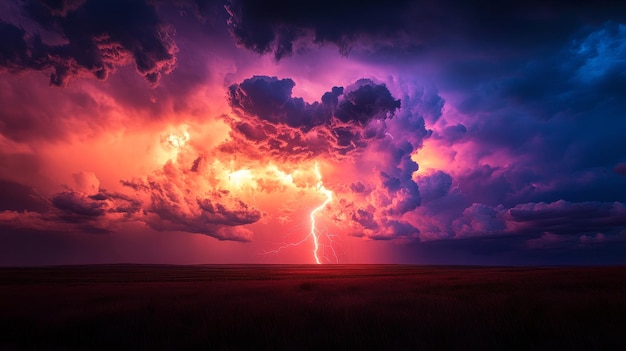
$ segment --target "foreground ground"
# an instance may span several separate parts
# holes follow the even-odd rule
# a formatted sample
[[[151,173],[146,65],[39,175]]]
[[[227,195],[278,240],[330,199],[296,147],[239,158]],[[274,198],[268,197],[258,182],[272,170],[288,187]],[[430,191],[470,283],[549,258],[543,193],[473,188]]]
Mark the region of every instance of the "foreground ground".
[[[209,350],[252,349],[326,350],[331,349],[432,350],[448,349],[505,350],[626,350],[626,267],[580,268],[531,268],[437,267],[390,265],[320,266],[184,266],[108,265],[41,268],[0,268],[0,350],[111,350],[115,349],[168,350],[203,349]]]

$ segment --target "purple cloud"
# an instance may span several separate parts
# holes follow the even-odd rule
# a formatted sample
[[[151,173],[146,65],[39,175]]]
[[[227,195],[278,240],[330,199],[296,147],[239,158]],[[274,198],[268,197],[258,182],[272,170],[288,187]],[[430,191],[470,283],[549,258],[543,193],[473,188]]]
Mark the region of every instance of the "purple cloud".
[[[13,72],[32,70],[42,71],[52,71],[49,84],[57,86],[66,86],[71,79],[78,77],[94,77],[101,80],[106,78],[118,67],[132,63],[139,74],[152,84],[157,84],[162,74],[170,73],[176,65],[175,55],[177,48],[171,37],[172,33],[171,29],[160,21],[153,6],[144,1],[108,1],[100,0],[61,2],[32,0],[26,3],[25,10],[27,15],[45,30],[52,32],[65,39],[60,43],[52,44],[44,42],[38,33],[27,33],[22,27],[0,21],[0,34],[5,38],[0,45],[0,67]]]

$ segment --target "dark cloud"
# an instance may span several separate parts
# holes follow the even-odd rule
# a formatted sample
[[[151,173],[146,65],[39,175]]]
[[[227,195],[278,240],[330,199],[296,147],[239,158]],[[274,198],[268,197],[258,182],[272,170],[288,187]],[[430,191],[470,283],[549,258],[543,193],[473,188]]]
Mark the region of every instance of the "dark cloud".
[[[68,11],[74,11],[78,9],[86,0],[39,0],[39,3],[44,6],[49,10],[51,15],[58,16],[66,16],[68,13]]]
[[[504,212],[504,207],[502,206],[493,207],[478,203],[474,203],[463,211],[462,216],[454,220],[453,225],[456,237],[479,236],[498,234],[503,234],[505,227],[503,216]]]
[[[0,228],[15,230],[24,230],[46,232],[84,233],[104,234],[113,232],[121,222],[132,219],[142,209],[139,201],[122,194],[109,192],[103,189],[97,189],[90,194],[68,188],[64,191],[56,193],[49,197],[40,197],[36,207],[3,209],[0,213]]]
[[[365,185],[360,182],[356,182],[358,183],[354,183],[350,184],[350,188],[353,192],[358,193],[362,193],[366,191],[366,189]]]
[[[162,74],[171,72],[176,64],[176,46],[171,37],[173,30],[160,21],[153,6],[143,0],[124,1],[120,0],[60,1],[44,1],[32,0],[25,3],[25,13],[43,29],[56,34],[61,38],[60,43],[45,43],[37,33],[28,33],[22,28],[12,24],[0,22],[0,33],[4,39],[0,45],[0,66],[12,72],[32,70],[51,70],[50,85],[65,86],[74,77],[94,77],[98,79],[106,79],[110,73],[120,66],[132,63],[140,74],[153,85],[158,82]]]
[[[44,213],[41,219],[45,221],[73,224],[79,224],[78,230],[94,232],[108,232],[119,222],[127,220],[134,220],[136,216],[142,208],[142,204],[139,200],[120,193],[110,192],[97,186],[96,189],[87,193],[71,189],[54,194],[49,200],[53,210]]]
[[[294,80],[263,76],[255,76],[237,84],[231,85],[229,89],[229,103],[240,116],[242,120],[229,120],[235,133],[254,143],[260,144],[261,149],[277,155],[301,155],[308,157],[324,152],[344,155],[354,150],[363,149],[371,139],[379,139],[384,137],[384,125],[375,125],[369,122],[377,120],[382,121],[393,118],[400,107],[400,100],[394,99],[385,85],[376,83],[368,79],[361,79],[348,88],[334,87],[323,95],[320,102],[309,103],[298,97],[292,97],[292,90],[295,85]]]
[[[443,140],[450,144],[453,144],[461,142],[467,134],[467,129],[462,123],[458,123],[455,125],[445,127],[433,135],[434,138]]]
[[[416,236],[421,232],[417,228],[405,221],[393,220],[385,222],[385,227],[389,229],[390,237],[395,238],[405,237],[412,238],[415,240],[419,240]]]
[[[410,106],[414,115],[421,116],[432,125],[436,123],[443,114],[442,110],[445,104],[445,100],[440,96],[437,89],[433,86],[426,86],[415,91],[412,96],[404,98]]]
[[[294,81],[290,79],[279,79],[275,77],[255,76],[245,80],[241,83],[232,85],[229,89],[229,100],[232,107],[247,114],[252,115],[274,124],[282,124],[307,131],[317,126],[330,124],[333,117],[339,122],[363,126],[375,119],[383,120],[394,116],[396,110],[400,108],[400,100],[394,99],[385,84],[377,84],[367,78],[359,80],[345,92],[343,87],[335,87],[321,96],[321,102],[307,103],[302,98],[292,97],[292,90],[295,85]]]
[[[577,244],[578,238],[572,236],[566,235],[559,235],[547,232],[536,238],[527,240],[527,244],[529,248],[534,249],[556,249],[571,246]]]
[[[354,222],[358,223],[362,228],[373,230],[377,230],[379,227],[378,223],[375,221],[374,216],[375,208],[372,206],[370,206],[366,209],[358,209],[352,213],[351,218]]]
[[[343,88],[335,88],[330,92],[325,94],[322,103],[307,104],[302,98],[292,98],[292,90],[295,85],[294,81],[290,79],[279,79],[275,77],[255,76],[237,84],[231,85],[229,89],[229,101],[232,107],[246,114],[252,115],[273,124],[283,124],[291,127],[309,130],[314,127],[328,123],[337,104],[337,97],[342,94]]]
[[[103,216],[106,212],[107,205],[104,201],[104,198],[96,196],[95,198],[80,195],[75,192],[65,191],[54,195],[51,200],[53,206],[62,211],[63,213],[69,215],[65,218],[73,218],[71,216],[75,216],[74,218],[86,218]]]
[[[388,124],[383,132],[389,137],[409,141],[415,149],[421,148],[423,141],[432,135],[432,130],[426,128],[426,118],[433,123],[441,116],[443,107],[445,103],[444,99],[440,97],[438,93],[435,89],[418,88],[402,96],[402,106],[393,122]]]
[[[502,52],[508,50],[518,52],[533,47],[547,47],[556,40],[561,39],[582,25],[601,22],[609,16],[624,18],[624,4],[618,1],[604,1],[600,7],[581,0],[565,3],[557,1],[511,1],[504,3],[493,1],[459,1],[449,0],[433,2],[407,0],[390,2],[370,1],[353,2],[319,1],[300,3],[284,0],[274,0],[262,3],[252,0],[231,0],[228,4],[230,30],[238,44],[259,53],[273,53],[277,60],[292,54],[299,43],[332,44],[337,46],[344,55],[354,47],[367,46],[369,50],[388,56],[418,56],[426,51],[457,45],[463,51],[470,42],[474,49]]]
[[[358,230],[351,234],[359,237],[365,234],[369,238],[375,240],[385,240],[406,239],[412,241],[419,241],[419,236],[420,230],[409,223],[401,219],[393,219],[393,217],[386,217],[380,218],[377,214],[376,206],[369,205],[365,208],[358,208],[350,213],[350,220],[357,224]],[[348,208],[353,207],[350,204]]]
[[[511,181],[507,170],[502,167],[495,167],[485,164],[475,168],[468,168],[462,173],[457,175],[455,179],[463,193],[473,202],[482,203],[490,206],[494,206],[501,204],[511,205],[507,199],[515,193],[514,185]]]
[[[626,175],[626,163],[618,163],[613,169],[614,172],[621,175]]]
[[[626,205],[619,202],[608,203],[588,202],[573,203],[561,200],[553,203],[538,203],[520,204],[508,210],[508,221],[515,226],[515,230],[519,232],[548,232],[556,234],[570,234],[593,233],[626,229]]]
[[[207,199],[198,200],[199,207],[204,211],[206,220],[212,223],[232,226],[250,224],[258,221],[261,217],[260,211],[250,207],[240,200],[238,199],[232,199],[229,207],[227,207],[218,192],[215,200]],[[218,201],[222,200],[222,204]]]
[[[381,178],[383,187],[386,191],[388,197],[393,199],[392,203],[384,211],[385,215],[399,216],[407,212],[412,211],[420,205],[421,201],[421,197],[419,188],[417,184],[413,179],[413,173],[418,170],[418,164],[412,160],[411,155],[414,150],[412,144],[405,140],[393,140],[393,142],[383,142],[378,145],[379,150],[384,150],[387,154],[385,163],[381,167]]]
[[[342,99],[334,112],[334,116],[340,121],[346,123],[354,123],[363,126],[375,119],[383,120],[394,116],[396,110],[400,108],[400,100],[394,99],[385,85],[374,84],[370,79],[361,79],[356,82],[354,87],[344,94]],[[342,89],[333,88],[333,92],[341,93]]]
[[[452,184],[452,177],[448,174],[442,171],[436,171],[435,173],[425,176],[419,177],[417,183],[418,184],[422,200],[425,202],[431,202],[441,198],[448,195],[450,188]]]
[[[19,71],[26,69],[31,69],[40,70],[48,67],[46,62],[47,58],[45,53],[45,49],[40,37],[36,35],[27,38],[26,32],[22,28],[0,21],[0,37],[2,37],[2,41],[0,41],[0,70]]]
[[[47,210],[49,206],[42,195],[37,192],[34,188],[14,181],[0,179],[0,193],[4,194],[0,198],[0,211],[26,211],[43,212]]]
[[[364,1],[359,3],[322,1],[299,3],[289,1],[275,0],[261,4],[254,1],[233,0],[226,6],[230,16],[229,22],[231,32],[238,44],[260,53],[273,53],[276,59],[280,59],[293,53],[298,40],[310,36],[312,41],[319,44],[332,43],[338,46],[343,54],[347,54],[355,40],[365,37],[378,37],[384,40],[397,36],[402,37],[406,32],[403,27],[412,14],[410,1],[397,1],[390,3],[384,3],[372,1]],[[414,23],[420,23],[418,19]]]

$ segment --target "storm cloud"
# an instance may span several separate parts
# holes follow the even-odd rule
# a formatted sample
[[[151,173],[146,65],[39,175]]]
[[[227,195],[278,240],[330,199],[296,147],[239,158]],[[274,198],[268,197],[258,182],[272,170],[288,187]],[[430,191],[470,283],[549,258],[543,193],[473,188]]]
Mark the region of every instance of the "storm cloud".
[[[135,191],[134,196],[142,202],[142,215],[135,219],[145,223],[152,228],[159,231],[178,231],[208,235],[217,239],[245,242],[252,240],[253,234],[250,230],[241,226],[254,223],[260,220],[262,216],[262,212],[253,206],[248,205],[224,189],[213,187],[202,192],[198,191],[198,182],[209,182],[204,178],[208,174],[198,174],[199,162],[196,171],[181,168],[179,163],[168,162],[162,169],[156,171],[145,179],[137,179],[121,182],[124,186]]]
[[[340,52],[346,56],[354,48],[378,53],[391,52],[396,56],[407,57],[453,45],[464,46],[471,42],[473,49],[524,51],[530,48],[541,47],[566,36],[581,26],[602,21],[607,13],[625,19],[623,2],[615,1],[603,1],[601,8],[584,1],[564,3],[556,1],[512,1],[505,4],[497,2],[444,0],[436,3],[419,1],[395,1],[391,2],[369,1],[354,2],[320,1],[301,3],[285,0],[276,0],[260,3],[253,0],[231,0],[227,5],[231,33],[239,45],[262,54],[271,53],[278,60],[297,52],[300,46],[331,44],[337,46]]]
[[[370,140],[384,138],[384,126],[376,126],[369,123],[376,120],[383,121],[394,117],[401,105],[400,100],[394,99],[385,85],[376,83],[368,79],[360,79],[348,88],[334,87],[323,95],[320,102],[309,103],[298,97],[292,97],[292,92],[295,82],[288,78],[283,79],[265,76],[255,76],[237,84],[231,85],[229,89],[229,102],[233,110],[240,114],[241,119],[231,121],[235,133],[273,153],[282,156],[301,155],[309,157],[322,153],[335,153],[344,155],[355,150],[364,149]]]
[[[50,84],[56,86],[66,86],[70,80],[79,77],[93,77],[101,80],[105,79],[120,66],[133,64],[138,74],[142,75],[150,84],[157,84],[162,74],[171,73],[177,63],[175,55],[177,48],[172,38],[173,30],[158,19],[154,6],[143,0],[121,1],[55,1],[31,0],[26,2],[23,12],[30,19],[38,24],[42,31],[47,31],[58,38],[55,42],[46,42],[38,32],[28,33],[21,27],[5,22],[0,22],[0,33],[4,39],[0,44],[0,67],[11,72],[17,72],[33,70],[42,71],[53,71],[50,75]]]

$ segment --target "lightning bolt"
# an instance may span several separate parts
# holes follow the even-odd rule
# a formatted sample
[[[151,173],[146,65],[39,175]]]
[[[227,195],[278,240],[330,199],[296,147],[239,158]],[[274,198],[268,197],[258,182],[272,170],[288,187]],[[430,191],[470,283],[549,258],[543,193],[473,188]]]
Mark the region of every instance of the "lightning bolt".
[[[329,257],[326,256],[326,251],[329,250],[336,263],[338,260],[337,254],[333,245],[337,235],[329,234],[325,229],[321,230],[317,228],[316,221],[316,215],[326,207],[332,201],[333,195],[332,191],[328,190],[323,184],[321,173],[320,173],[317,161],[314,166],[314,174],[316,175],[317,181],[315,188],[318,192],[325,196],[325,201],[311,211],[309,216],[310,220],[310,229],[308,234],[303,238],[296,242],[282,242],[279,247],[273,250],[264,252],[264,254],[277,254],[282,250],[291,247],[299,246],[306,242],[311,237],[314,245],[313,254],[316,264],[322,264],[322,260],[331,261]],[[319,239],[323,236],[328,240],[329,244],[322,244]]]
[[[319,233],[316,227],[315,215],[320,211],[326,207],[332,200],[332,192],[324,187],[321,174],[319,170],[318,163],[316,162],[314,167],[314,171],[318,180],[316,185],[316,189],[321,193],[326,196],[326,200],[319,206],[312,210],[310,214],[310,218],[311,226],[309,235],[312,236],[314,244],[314,249],[313,253],[315,260],[317,264],[322,264],[318,255],[319,247]]]

